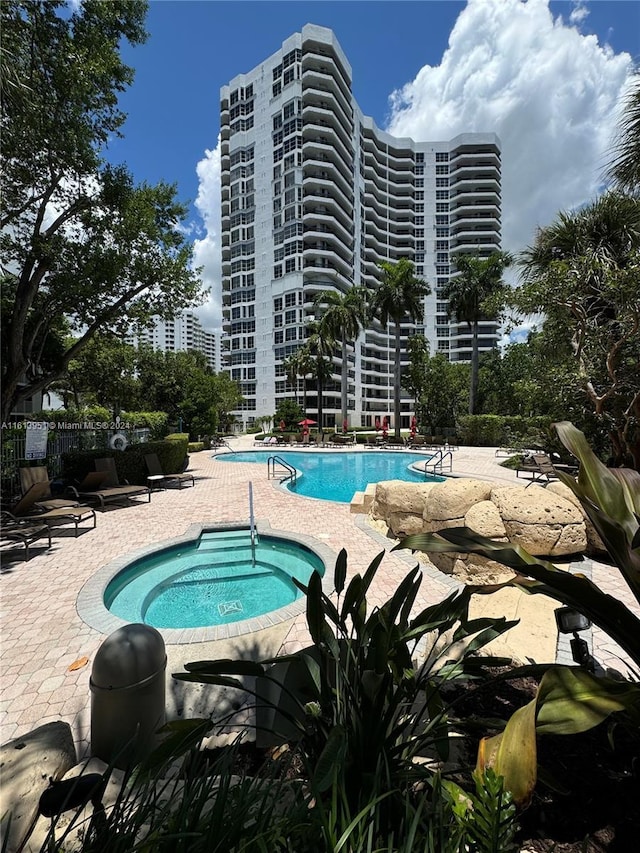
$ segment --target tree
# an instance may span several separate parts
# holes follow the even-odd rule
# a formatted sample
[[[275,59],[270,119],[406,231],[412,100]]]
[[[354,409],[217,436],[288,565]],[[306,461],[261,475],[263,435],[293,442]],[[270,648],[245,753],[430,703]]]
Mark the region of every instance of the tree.
[[[126,168],[106,165],[101,152],[111,136],[118,134],[126,116],[117,108],[117,96],[133,79],[133,71],[120,60],[119,47],[123,38],[134,46],[144,41],[145,2],[87,0],[71,15],[63,0],[7,0],[2,4],[3,66],[10,68],[9,81],[21,81],[3,91],[1,125],[3,141],[4,199],[1,219],[3,368],[2,417],[5,421],[17,402],[49,386],[99,331],[124,333],[132,324],[145,323],[153,313],[167,314],[200,300],[199,276],[190,268],[192,251],[177,227],[187,209],[175,200],[175,187],[165,184],[136,186]],[[70,331],[75,337],[72,346],[62,346],[63,335]]]
[[[576,213],[560,213],[554,223],[538,232],[536,242],[522,255],[523,283],[513,295],[513,305],[524,313],[545,313],[542,333],[546,346],[551,351],[569,351],[575,366],[575,392],[581,396],[583,408],[591,408],[598,429],[609,437],[614,465],[626,464],[640,470],[640,199],[611,191]]]
[[[373,294],[371,302],[370,316],[378,318],[384,327],[392,321],[395,327],[394,390],[394,433],[396,438],[400,439],[401,414],[401,323],[410,321],[420,322],[424,315],[424,299],[430,292],[430,287],[425,281],[415,276],[413,263],[408,258],[401,258],[397,263],[383,262],[378,266],[382,273],[381,282]]]
[[[304,412],[296,401],[289,400],[285,399],[280,401],[273,417],[273,421],[275,425],[279,425],[281,421],[284,421],[286,431],[299,432],[299,423],[305,416]]]
[[[221,428],[227,429],[230,419],[229,412],[237,407],[242,399],[238,385],[226,373],[214,374],[208,366],[204,355],[198,351],[176,352],[155,352],[149,347],[143,347],[139,351],[137,365],[142,405],[145,409],[168,412],[170,421],[176,423],[182,421],[184,430],[196,436],[200,434],[211,434]]]
[[[636,193],[640,187],[640,76],[636,75],[633,86],[629,95],[619,128],[619,134],[615,150],[615,154],[609,170],[611,176],[621,189]]]
[[[341,357],[342,361],[341,376],[341,418],[343,424],[347,421],[348,413],[348,368],[347,349],[349,340],[355,340],[366,322],[367,312],[367,298],[368,290],[360,286],[353,286],[344,295],[332,290],[325,290],[317,296],[315,301],[321,312],[320,324],[327,337],[341,342]]]
[[[291,355],[283,361],[283,365],[288,383],[294,386],[295,399],[297,403],[297,382],[299,376],[303,381],[303,403],[302,408],[306,413],[306,376],[312,372],[314,365],[313,359],[307,347],[301,346]]]
[[[497,306],[491,302],[503,288],[502,275],[505,268],[512,262],[507,253],[495,252],[485,258],[465,254],[454,257],[454,265],[458,274],[451,278],[443,290],[442,296],[448,300],[449,315],[467,323],[472,331],[471,377],[469,400],[469,413],[473,415],[477,410],[479,363],[479,324],[481,320],[495,319],[497,315]]]
[[[302,349],[307,352],[300,358],[306,358],[310,356],[313,360],[313,369],[316,379],[317,395],[318,429],[321,434],[323,430],[323,392],[325,384],[332,376],[332,367],[331,356],[336,342],[329,334],[328,330],[318,321],[312,321],[307,324],[307,338]]]
[[[92,339],[69,365],[67,372],[68,385],[73,391],[75,401],[82,398],[85,403],[96,403],[111,410],[115,419],[121,410],[134,411],[138,401],[139,385],[135,375],[137,353],[134,347],[113,336],[104,335]]]
[[[408,344],[410,363],[409,369],[403,374],[404,386],[415,396],[415,408],[420,430],[436,435],[447,427],[455,427],[461,410],[468,405],[468,366],[460,363],[452,364],[441,352],[430,356],[428,342],[423,336],[415,335],[409,338]]]

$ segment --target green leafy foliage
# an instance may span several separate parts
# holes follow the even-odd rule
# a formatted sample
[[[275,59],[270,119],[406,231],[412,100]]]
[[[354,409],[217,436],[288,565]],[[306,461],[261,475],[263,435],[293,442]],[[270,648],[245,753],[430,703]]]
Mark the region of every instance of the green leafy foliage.
[[[192,248],[177,226],[187,209],[175,199],[175,187],[165,183],[136,185],[126,168],[105,163],[103,151],[111,136],[119,133],[126,117],[117,106],[118,95],[133,81],[133,71],[120,58],[120,45],[125,39],[132,47],[145,41],[146,2],[102,2],[87,0],[72,10],[61,0],[9,0],[2,4],[3,67],[17,84],[3,91],[1,123],[3,140],[3,208],[0,223],[3,261],[2,292],[2,416],[4,421],[19,400],[43,389],[62,376],[69,364],[99,332],[125,333],[131,325],[145,324],[154,313],[165,315],[198,303],[203,296],[198,273],[191,268]],[[77,333],[73,344],[63,342],[68,333]]]
[[[410,365],[403,375],[403,384],[415,399],[415,410],[420,431],[428,435],[443,434],[444,428],[455,428],[460,416],[468,407],[469,370],[467,365],[451,363],[441,352],[430,357],[428,342],[423,336],[415,335],[409,338],[408,345]]]
[[[640,199],[612,190],[577,212],[559,214],[554,222],[538,232],[535,243],[523,254],[524,281],[512,294],[512,303],[519,312],[530,314],[544,312],[545,319],[541,332],[542,345],[550,352],[563,353],[563,360],[573,365],[573,393],[580,398],[582,408],[591,412],[595,430],[608,438],[614,463],[640,469],[640,387],[638,381],[640,354]]]
[[[447,707],[440,693],[443,684],[475,672],[474,653],[512,625],[504,620],[468,620],[468,591],[458,592],[412,616],[422,578],[418,566],[408,573],[392,597],[379,607],[372,607],[368,599],[369,590],[384,555],[378,555],[363,574],[349,576],[346,553],[342,551],[337,560],[334,575],[335,599],[324,592],[320,576],[314,572],[305,589],[307,625],[314,645],[302,653],[274,660],[295,670],[296,678],[277,682],[291,710],[280,704],[279,713],[286,726],[281,737],[296,740],[316,806],[326,849],[335,849],[365,829],[373,844],[392,833],[401,839],[416,816],[417,802],[407,811],[412,783],[431,774],[424,764],[414,763],[415,756],[431,753],[446,756],[448,749]],[[270,660],[257,663],[242,661],[203,661],[186,664],[186,672],[174,674],[176,679],[237,687],[243,686],[235,675],[254,676],[271,681]],[[420,664],[413,663],[419,647],[424,661]]]
[[[66,452],[62,456],[63,474],[66,479],[74,483],[81,482],[86,474],[95,470],[95,460],[99,458],[111,457],[115,460],[117,473],[121,482],[126,481],[133,485],[146,485],[148,473],[144,455],[155,453],[159,458],[162,470],[168,474],[181,472],[187,452],[188,437],[180,436],[176,439],[150,442],[128,446],[124,451],[115,451],[110,448]]]
[[[400,327],[402,322],[409,321],[421,322],[424,311],[424,299],[431,291],[429,285],[423,280],[415,276],[415,268],[413,262],[407,258],[400,258],[396,263],[384,262],[380,263],[381,280],[372,297],[369,310],[369,317],[380,321],[383,327],[393,323],[395,339],[394,350],[394,418],[393,425],[396,439],[400,439],[401,411],[401,346]]]
[[[481,320],[496,319],[504,301],[505,286],[502,280],[503,271],[511,264],[511,257],[506,253],[496,251],[486,257],[461,254],[454,256],[453,260],[457,275],[450,278],[441,295],[448,300],[448,310],[450,317],[455,318],[457,322],[466,322],[471,327],[472,335],[471,373],[469,400],[469,413],[473,415],[477,412],[479,371],[479,324]]]
[[[583,731],[596,725],[612,713],[624,711],[637,716],[640,709],[640,686],[599,678],[565,668],[553,668],[544,675],[535,700],[515,713],[502,734],[481,743],[478,759],[479,769],[494,766],[518,803],[527,803],[531,795],[537,778],[536,735],[547,732],[564,733]],[[532,556],[523,548],[488,539],[467,528],[454,528],[405,538],[395,547],[434,552],[473,552],[508,566],[518,573],[514,579],[498,586],[469,588],[472,593],[490,594],[504,586],[514,586],[530,593],[544,594],[576,609],[605,631],[640,668],[640,619],[618,599],[604,593],[586,577],[560,569],[548,562]],[[560,441],[581,462],[577,480],[558,470],[557,475],[576,495],[636,599],[640,604],[640,474],[630,469],[609,469],[593,454],[583,434],[567,421],[555,425]]]

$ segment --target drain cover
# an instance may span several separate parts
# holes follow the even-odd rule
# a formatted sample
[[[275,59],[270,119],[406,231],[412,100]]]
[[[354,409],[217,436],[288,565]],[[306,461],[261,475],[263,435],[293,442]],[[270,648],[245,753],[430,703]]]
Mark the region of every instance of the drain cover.
[[[243,609],[241,602],[237,600],[233,601],[225,602],[219,604],[218,607],[219,613],[221,616],[225,616],[233,614],[241,613]]]

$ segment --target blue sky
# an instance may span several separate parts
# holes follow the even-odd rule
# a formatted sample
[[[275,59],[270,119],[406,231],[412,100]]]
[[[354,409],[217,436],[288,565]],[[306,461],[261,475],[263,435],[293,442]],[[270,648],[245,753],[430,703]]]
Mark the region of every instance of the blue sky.
[[[179,198],[192,202],[188,227],[195,241],[197,262],[205,266],[204,278],[214,296],[200,312],[208,325],[217,325],[219,315],[218,216],[219,160],[217,153],[219,88],[235,75],[249,70],[280,47],[281,42],[308,22],[333,28],[352,67],[354,93],[361,108],[385,130],[422,139],[446,139],[462,131],[498,131],[503,143],[503,214],[505,247],[515,251],[534,239],[535,228],[550,221],[557,211],[584,204],[598,191],[617,116],[633,67],[640,60],[640,3],[636,1],[552,2],[545,0],[428,0],[287,2],[228,0],[151,0],[147,22],[150,38],[144,46],[124,49],[125,60],[137,70],[134,84],[120,99],[127,116],[123,139],[113,140],[107,156],[115,162],[126,162],[137,180],[177,182]]]

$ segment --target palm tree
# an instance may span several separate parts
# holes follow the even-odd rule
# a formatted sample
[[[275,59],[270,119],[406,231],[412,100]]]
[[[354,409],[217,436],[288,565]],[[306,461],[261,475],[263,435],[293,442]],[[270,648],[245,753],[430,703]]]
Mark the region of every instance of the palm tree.
[[[379,264],[382,274],[381,281],[372,298],[370,316],[375,317],[386,327],[391,320],[395,325],[394,403],[394,431],[396,439],[400,439],[401,413],[401,364],[400,327],[402,322],[410,321],[421,322],[424,315],[424,299],[430,292],[430,287],[425,281],[415,276],[413,262],[406,258],[402,258],[395,263],[386,261]]]
[[[442,296],[448,300],[449,317],[455,316],[458,321],[464,321],[472,328],[471,384],[469,400],[469,413],[473,415],[476,411],[478,392],[479,344],[479,324],[480,320],[495,319],[497,315],[496,307],[489,304],[490,298],[496,296],[504,287],[502,276],[504,269],[511,264],[511,257],[505,252],[495,252],[486,258],[464,254],[454,257],[454,265],[459,274],[451,278],[443,290]]]
[[[298,402],[297,393],[297,381],[300,376],[303,381],[303,409],[306,413],[306,376],[313,371],[314,364],[313,359],[308,349],[304,345],[296,350],[293,354],[283,361],[283,364],[288,382],[294,386],[295,392],[295,401]]]
[[[348,372],[347,345],[349,340],[355,340],[366,321],[367,313],[367,299],[368,290],[361,286],[353,286],[344,294],[331,290],[324,291],[317,296],[315,302],[321,309],[320,325],[327,337],[341,342],[342,371],[341,376],[341,411],[342,423],[347,422],[348,412]]]
[[[614,158],[609,168],[610,174],[622,190],[633,192],[640,188],[640,76],[636,75],[635,84],[628,97],[619,127],[619,133]]]
[[[305,357],[312,356],[317,384],[317,394],[318,428],[321,434],[323,430],[323,412],[322,399],[324,384],[331,375],[332,369],[330,357],[335,346],[335,341],[329,334],[326,328],[322,327],[319,321],[314,320],[307,324],[308,337],[304,345],[301,349],[306,350]]]

